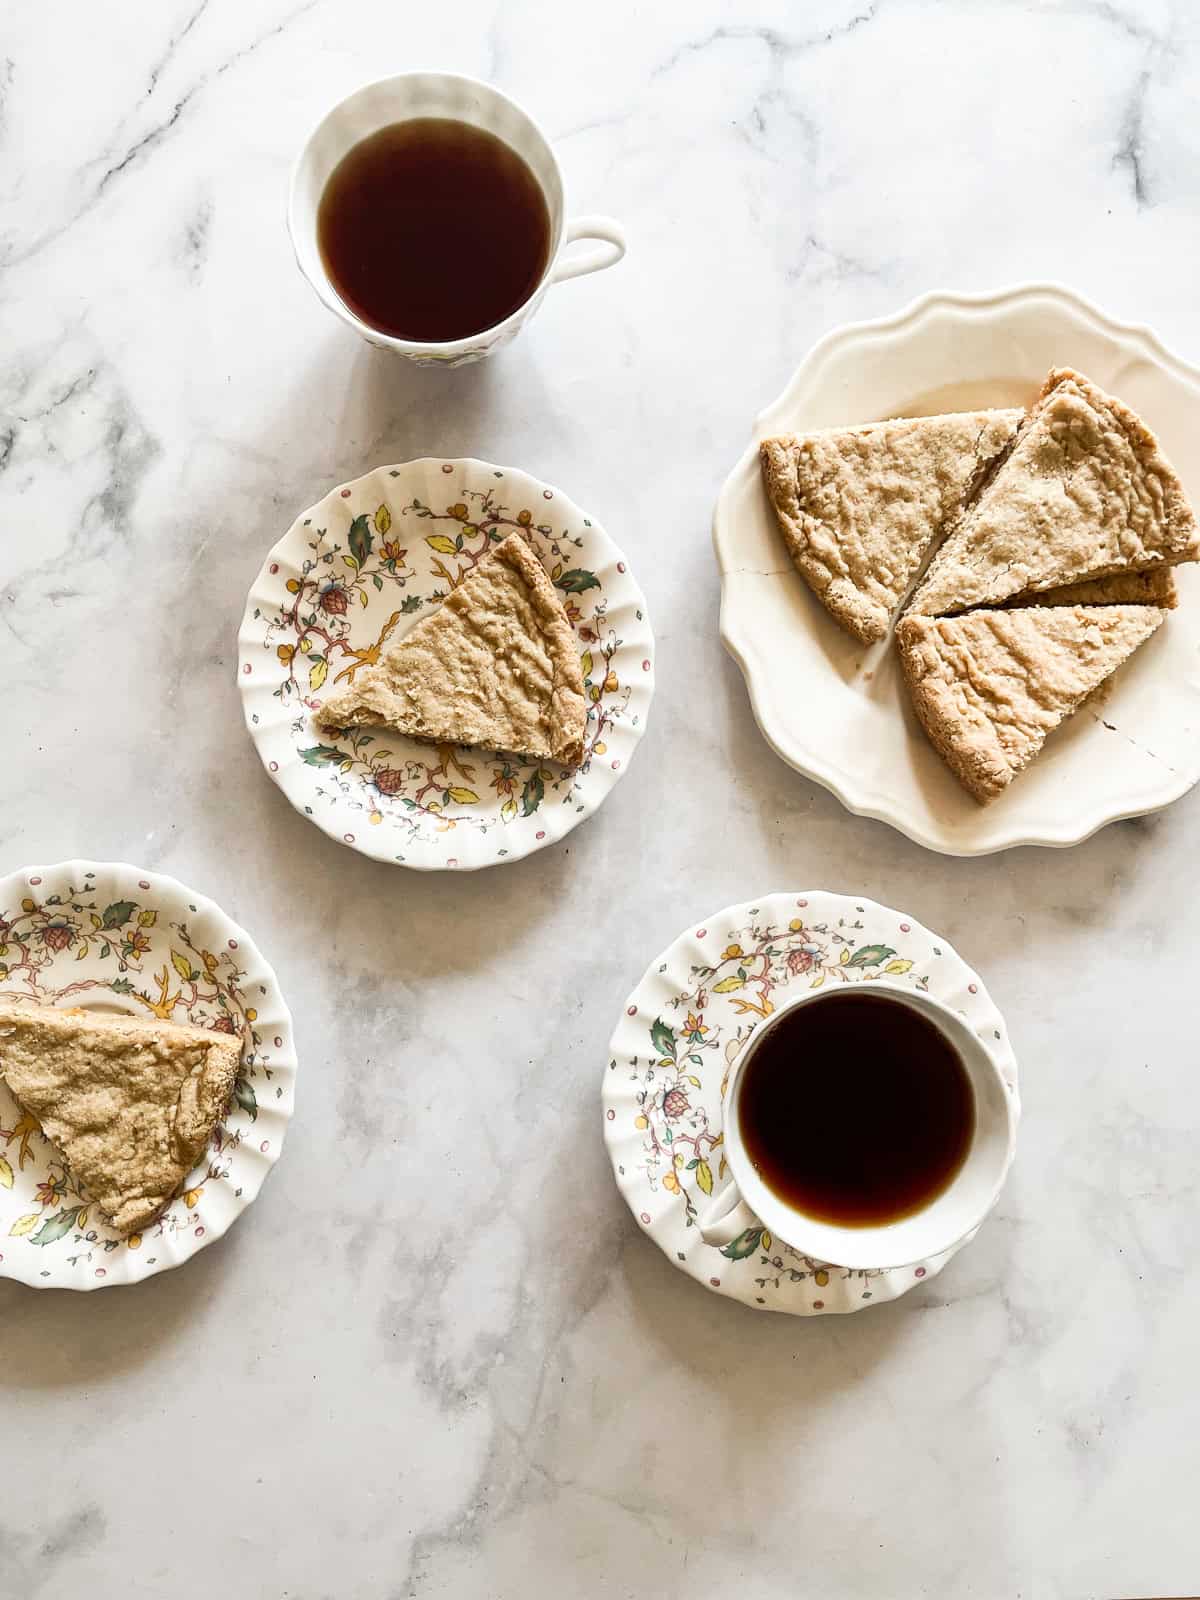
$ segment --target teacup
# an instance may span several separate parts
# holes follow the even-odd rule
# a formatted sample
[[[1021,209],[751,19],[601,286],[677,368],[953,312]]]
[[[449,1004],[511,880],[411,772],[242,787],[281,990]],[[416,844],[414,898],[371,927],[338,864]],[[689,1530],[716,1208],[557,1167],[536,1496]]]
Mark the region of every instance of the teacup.
[[[380,80],[357,90],[325,114],[304,145],[292,173],[287,221],[298,265],[323,304],[369,342],[421,364],[458,366],[484,358],[511,341],[534,313],[551,285],[616,264],[625,253],[625,236],[618,222],[600,215],[566,219],[563,175],[549,142],[531,117],[513,101],[484,82],[449,73],[415,72]],[[355,145],[386,126],[418,117],[449,118],[480,128],[504,140],[524,161],[542,189],[550,221],[550,238],[545,270],[526,300],[497,325],[459,340],[426,342],[395,337],[370,325],[345,304],[329,279],[318,244],[317,221],[322,194],[334,169]],[[592,250],[566,256],[566,246],[584,238],[600,241]]]
[[[786,1003],[754,1030],[731,1065],[724,1104],[724,1148],[730,1180],[710,1199],[698,1218],[701,1234],[710,1245],[726,1246],[747,1230],[761,1227],[808,1258],[853,1269],[892,1268],[912,1265],[947,1251],[978,1227],[996,1203],[1013,1158],[1019,1106],[1015,1091],[1007,1085],[987,1044],[962,1017],[927,994],[882,977],[870,983],[870,991],[910,1008],[938,1030],[954,1051],[966,1075],[974,1102],[974,1124],[966,1154],[946,1186],[919,1210],[882,1224],[845,1225],[807,1215],[772,1190],[754,1167],[747,1152],[739,1115],[741,1091],[748,1067],[773,1030],[799,1007],[827,1002],[832,996],[810,991]],[[853,1127],[832,1129],[826,1136],[853,1138]],[[812,1130],[796,1130],[798,1139]]]

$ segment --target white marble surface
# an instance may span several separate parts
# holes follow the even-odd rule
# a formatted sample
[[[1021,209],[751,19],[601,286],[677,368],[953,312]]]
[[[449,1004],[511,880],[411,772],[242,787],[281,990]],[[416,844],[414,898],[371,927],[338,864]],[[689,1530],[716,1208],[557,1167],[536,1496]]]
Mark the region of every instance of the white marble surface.
[[[229,1239],[143,1288],[81,1297],[0,1283],[0,1595],[9,1596],[588,1597],[1179,1594],[1197,1589],[1200,1082],[1193,1043],[1200,795],[1066,852],[945,861],[848,814],[768,752],[717,638],[710,505],[751,424],[816,336],[842,319],[888,312],[922,291],[1056,276],[1199,360],[1196,7],[1121,0],[942,5],[927,1],[569,6],[477,0],[419,10],[375,0],[169,0],[150,8],[63,3],[7,8],[0,40],[0,643],[5,672],[0,870],[77,853],[160,866],[209,893],[255,933],[290,995],[302,1057],[299,1108],[279,1170]],[[988,977],[1021,1056],[1026,1116],[1016,1170],[997,1216],[939,1280],[899,1303],[837,1322],[756,1317],[674,1274],[623,1211],[598,1137],[597,1090],[613,1014],[647,960],[697,916],[766,889],[813,885],[867,892],[943,930]],[[467,880],[374,867],[306,825],[267,780],[241,726],[233,669],[242,598],[264,552],[298,508],[368,465],[429,452],[478,454],[527,467],[594,509],[632,558],[657,622],[659,689],[648,737],[605,810],[556,850]],[[519,344],[487,366],[439,375],[390,363],[324,314],[293,268],[282,220],[285,176],[300,139],[323,106],[364,78],[434,64],[488,76],[529,104],[558,142],[577,210],[609,210],[628,224],[631,254],[615,271],[557,289]]]

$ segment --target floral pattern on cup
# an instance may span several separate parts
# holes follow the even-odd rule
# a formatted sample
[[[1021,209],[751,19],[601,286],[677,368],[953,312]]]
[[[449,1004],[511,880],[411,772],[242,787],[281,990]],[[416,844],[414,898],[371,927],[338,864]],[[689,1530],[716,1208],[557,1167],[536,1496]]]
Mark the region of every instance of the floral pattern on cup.
[[[732,1063],[756,1026],[800,985],[808,990],[870,982],[886,974],[959,1009],[987,1038],[1013,1085],[1017,1074],[1001,1021],[979,979],[944,941],[908,917],[870,902],[813,891],[797,895],[779,894],[725,911],[684,935],[648,971],[626,1005],[612,1041],[603,1089],[604,1130],[619,1185],[634,1214],[670,1258],[709,1287],[756,1307],[804,1315],[857,1310],[895,1297],[940,1270],[961,1245],[913,1269],[853,1270],[810,1259],[756,1225],[721,1247],[704,1243],[696,1224],[700,1206],[726,1176],[722,1108]]]
[[[423,461],[378,471],[335,492],[299,520],[268,562],[251,596],[242,630],[241,682],[250,727],[270,772],[307,814],[335,836],[378,858],[418,866],[484,865],[518,856],[563,833],[597,804],[619,775],[643,728],[652,686],[652,642],[643,602],[606,534],[559,495],[522,475],[476,463]],[[520,532],[544,564],[577,637],[589,711],[583,762],[575,769],[512,755],[421,742],[375,728],[351,729],[334,738],[314,723],[324,695],[349,684],[419,617],[438,605],[505,536]]]
[[[143,1234],[118,1235],[77,1184],[60,1153],[0,1083],[0,1270],[37,1282],[86,1288],[139,1276],[185,1257],[210,1236],[216,1238],[258,1189],[270,1152],[277,1156],[290,1110],[294,1072],[288,1014],[265,967],[246,935],[207,902],[169,879],[128,868],[73,863],[16,874],[0,883],[0,993],[46,1004],[129,1014],[212,1029],[241,1039],[244,1050],[228,1113],[215,1130],[206,1158],[189,1177],[180,1195]],[[137,1252],[136,1268],[126,1263]]]

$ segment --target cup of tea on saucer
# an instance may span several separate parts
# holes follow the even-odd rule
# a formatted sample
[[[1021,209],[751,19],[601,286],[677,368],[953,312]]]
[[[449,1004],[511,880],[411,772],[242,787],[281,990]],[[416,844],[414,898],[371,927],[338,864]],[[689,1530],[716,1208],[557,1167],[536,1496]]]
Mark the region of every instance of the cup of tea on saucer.
[[[975,1230],[995,1205],[1012,1161],[1019,1110],[988,1046],[959,1015],[927,994],[883,978],[822,993],[810,991],[782,1006],[751,1033],[731,1066],[724,1102],[724,1146],[730,1177],[697,1218],[702,1235],[710,1244],[726,1246],[747,1229],[758,1226],[811,1259],[854,1269],[899,1268],[939,1255]]]
[[[613,265],[626,253],[621,225],[604,216],[567,217],[562,171],[546,137],[528,113],[495,88],[466,76],[416,71],[367,84],[335,106],[320,121],[298,156],[291,182],[287,221],[299,267],[325,305],[369,342],[419,363],[456,366],[487,357],[515,337],[554,284]],[[597,241],[590,250],[570,252],[567,247],[582,239]]]

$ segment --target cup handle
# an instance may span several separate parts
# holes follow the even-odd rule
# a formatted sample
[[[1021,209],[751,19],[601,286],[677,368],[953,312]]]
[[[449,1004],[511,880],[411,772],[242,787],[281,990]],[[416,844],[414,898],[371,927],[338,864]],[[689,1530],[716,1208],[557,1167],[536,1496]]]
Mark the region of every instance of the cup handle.
[[[551,284],[557,283],[615,265],[626,253],[625,231],[614,219],[596,215],[578,218],[567,222],[558,261],[550,277]],[[604,242],[600,247],[581,253],[566,261],[563,256],[566,247],[579,239],[595,239]]]
[[[760,1220],[742,1198],[735,1181],[731,1177],[726,1185],[712,1198],[697,1219],[702,1238],[710,1245],[723,1246],[728,1244],[748,1229],[762,1226]]]

